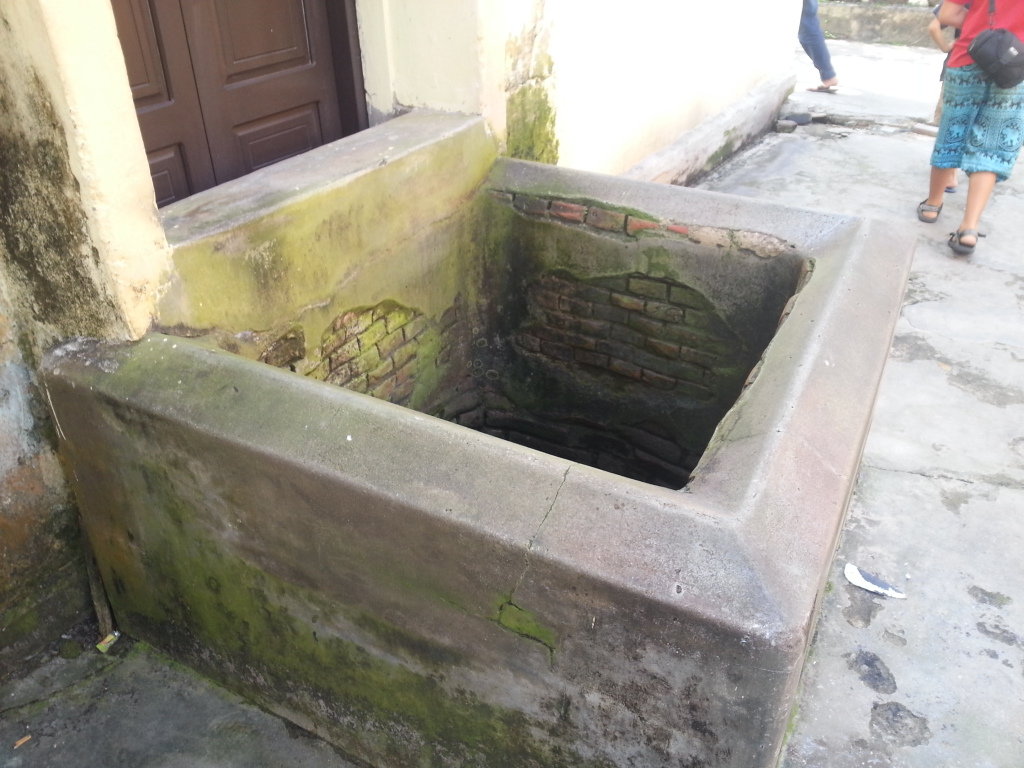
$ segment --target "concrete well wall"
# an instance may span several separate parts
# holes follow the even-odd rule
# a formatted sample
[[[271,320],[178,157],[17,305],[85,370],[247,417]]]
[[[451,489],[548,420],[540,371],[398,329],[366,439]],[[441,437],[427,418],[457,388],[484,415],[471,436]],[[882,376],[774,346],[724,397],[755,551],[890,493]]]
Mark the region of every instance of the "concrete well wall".
[[[478,118],[415,112],[293,163],[270,169],[169,207],[163,214],[175,255],[176,272],[160,306],[159,328],[178,335],[206,336],[224,349],[635,479],[680,488],[770,340],[786,302],[795,291],[807,260],[777,237],[704,226],[689,219],[665,220],[622,205],[575,194],[557,175],[537,195],[515,190],[515,179],[538,165],[498,160]],[[602,195],[614,200],[614,182]]]
[[[165,263],[164,239],[156,223],[152,193],[122,60],[116,44],[112,10],[107,0],[66,3],[59,0],[33,0],[0,6],[0,680],[16,673],[90,610],[85,567],[75,506],[56,454],[56,438],[36,370],[44,350],[56,342],[78,335],[121,339],[140,336],[149,325],[153,293]],[[110,129],[120,121],[127,121],[135,137]],[[123,89],[98,88],[96,83],[114,81]],[[95,44],[102,39],[115,40],[114,48]]]
[[[233,209],[199,195],[179,224],[178,273],[161,315],[170,328],[205,340],[153,334],[136,344],[71,343],[47,357],[45,380],[89,535],[120,627],[377,766],[771,766],[781,745],[822,585],[850,492],[912,251],[912,242],[887,225],[524,163],[476,163],[488,153],[472,119],[447,132],[435,146],[413,143],[393,158],[408,136],[395,132],[345,175],[300,203],[277,200],[273,168],[252,175],[253,202]],[[355,373],[345,345],[397,352],[423,340],[424,324],[444,329],[463,295],[471,337],[509,341],[525,359],[531,353],[520,323],[491,336],[502,320],[535,319],[555,293],[559,314],[580,321],[579,282],[626,275],[620,287],[591,284],[590,319],[613,292],[661,312],[716,309],[722,323],[744,341],[771,337],[745,389],[718,424],[684,492],[638,482],[388,403],[396,390],[363,393],[284,370],[343,378]],[[743,291],[714,276],[782,285],[773,306],[743,309]],[[244,343],[276,323],[301,326],[321,358],[288,358],[298,333]],[[386,174],[410,218],[391,221],[386,199],[374,195],[374,173]],[[460,170],[438,189],[415,174],[435,157]],[[448,368],[438,362],[408,397],[430,400]],[[275,291],[274,270],[304,275],[295,294]],[[380,215],[346,219],[362,200]],[[363,252],[335,247],[358,233]],[[217,348],[232,340],[250,359]],[[413,135],[434,117],[410,120]],[[486,312],[487,297],[510,311]],[[334,216],[351,226],[323,227]],[[368,224],[389,222],[390,236]]]

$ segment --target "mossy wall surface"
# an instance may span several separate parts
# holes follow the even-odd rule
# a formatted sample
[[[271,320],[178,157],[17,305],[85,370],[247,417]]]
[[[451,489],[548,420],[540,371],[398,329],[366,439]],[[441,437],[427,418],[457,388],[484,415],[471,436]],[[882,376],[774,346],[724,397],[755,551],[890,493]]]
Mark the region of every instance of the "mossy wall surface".
[[[71,167],[67,139],[47,84],[33,66],[33,56],[21,48],[19,32],[0,9],[0,436],[0,654],[0,678],[17,671],[17,663],[58,636],[87,612],[88,601],[76,511],[55,455],[55,432],[34,372],[43,351],[55,341],[79,334],[112,338],[123,334],[122,319],[105,288],[98,257],[87,231],[87,217]]]
[[[207,337],[227,350],[410,407],[422,407],[435,391],[451,386],[450,370],[465,335],[478,325],[481,256],[501,234],[485,222],[479,192],[497,152],[480,118],[426,112],[408,115],[292,161],[255,175],[163,209],[174,252],[175,272],[159,310],[158,327],[172,334]]]
[[[713,230],[693,222],[663,221],[641,211],[574,196],[571,189],[552,190],[548,197],[507,191],[498,177],[482,211],[491,229],[507,233],[483,255],[484,327],[469,349],[473,379],[465,379],[433,413],[508,440],[634,479],[675,488],[683,487],[720,420],[733,404],[766,347],[801,274],[803,261],[775,242],[756,243],[749,233]]]
[[[518,159],[557,165],[559,157],[559,142],[557,136],[557,116],[549,89],[554,69],[554,61],[548,52],[547,31],[543,27],[544,3],[535,3],[532,22],[521,35],[510,40],[505,47],[509,71],[506,87],[506,156]]]
[[[603,526],[634,528],[623,503],[676,521],[662,532],[677,548],[693,537],[659,499],[646,504],[633,490],[558,510],[563,493],[590,492],[591,480],[570,481],[571,463],[506,448],[504,443],[180,339],[154,336],[121,348],[83,343],[60,350],[50,360],[48,377],[84,508],[88,531],[120,627],[376,766],[597,766],[744,765],[751,745],[735,743],[728,733],[760,729],[765,717],[749,688],[776,685],[745,658],[756,647],[767,668],[775,651],[755,639],[740,644],[736,628],[692,623],[662,596],[584,571],[534,549],[549,518],[597,514]]]
[[[765,347],[809,263],[792,241],[762,231],[779,211],[756,203],[751,216],[720,210],[736,203],[692,194],[499,159],[489,176],[475,171],[453,181],[446,208],[415,183],[416,152],[405,155],[407,179],[418,191],[420,225],[386,230],[364,256],[326,245],[310,263],[326,277],[320,289],[260,303],[246,255],[246,227],[181,241],[184,246],[215,240],[222,246],[187,264],[167,311],[185,319],[195,295],[217,301],[205,325],[177,324],[178,333],[209,336],[203,344],[155,334],[132,346],[77,342],[50,353],[46,371],[92,545],[121,627],[378,766],[769,766],[784,730],[812,617],[816,574],[785,578],[790,538],[814,534],[822,506],[839,509],[854,472],[819,471],[836,489],[824,502],[802,468],[826,466],[813,436],[823,422],[813,410],[792,437],[772,420],[804,413],[789,394],[819,353],[816,321],[833,301],[856,303],[858,323],[870,316],[817,266],[757,378],[729,414],[710,466],[682,493],[597,471],[555,450],[548,456],[412,411],[416,409],[490,433],[520,430],[518,405],[575,407],[644,412],[680,437],[720,416],[727,394]],[[642,370],[638,381],[580,354],[614,325],[636,328],[642,319],[645,345],[700,368],[700,390],[683,389],[685,365],[669,390],[658,390],[634,348],[616,358]],[[863,274],[843,260],[846,228],[827,244],[834,275]],[[821,217],[787,231],[819,248]],[[794,497],[804,498],[799,525],[784,527]],[[210,291],[204,265],[232,276]],[[767,442],[773,471],[748,452]],[[855,466],[859,443],[845,452],[844,467]],[[543,361],[532,359],[527,335],[536,339]],[[657,432],[634,436],[649,451]],[[549,366],[572,362],[571,378]]]

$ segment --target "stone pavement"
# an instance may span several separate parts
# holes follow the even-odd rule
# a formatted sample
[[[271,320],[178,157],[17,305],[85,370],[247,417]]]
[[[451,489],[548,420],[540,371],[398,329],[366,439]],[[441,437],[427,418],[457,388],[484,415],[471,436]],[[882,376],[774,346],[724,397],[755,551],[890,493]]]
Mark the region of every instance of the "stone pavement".
[[[927,193],[930,138],[894,128],[931,113],[939,87],[931,78],[942,58],[931,50],[829,42],[843,88],[834,95],[807,93],[802,87],[817,80],[805,57],[798,61],[800,83],[786,111],[826,113],[835,124],[875,115],[859,129],[815,123],[788,135],[776,134],[731,160],[701,185],[705,189],[770,199],[790,205],[902,221],[921,238],[849,514],[831,576],[782,768],[814,768],[974,766],[981,768],[1024,767],[1024,284],[1024,169],[997,190],[982,220],[983,239],[972,258],[955,257],[944,242],[959,222],[966,194],[966,176],[956,194],[948,195],[938,224],[918,223],[914,207]],[[849,562],[903,589],[905,601],[876,596],[849,584],[842,573]]]
[[[832,573],[782,768],[817,768],[966,766],[1020,768],[1024,763],[1024,485],[1024,173],[999,187],[982,223],[985,237],[971,259],[955,258],[944,243],[961,212],[965,191],[948,196],[939,224],[918,223],[914,208],[925,195],[931,139],[908,131],[914,122],[932,115],[941,55],[932,50],[830,42],[843,88],[835,95],[805,92],[817,76],[801,52],[794,60],[800,81],[786,112],[811,111],[831,120],[770,136],[705,179],[703,188],[822,210],[898,220],[920,235],[914,269],[879,398],[858,484]],[[90,651],[73,660],[56,657],[34,675],[0,690],[0,768],[115,766],[139,768],[297,766],[351,768],[331,747],[226,693],[147,649],[123,640],[109,657]],[[878,597],[847,584],[841,571],[849,561],[905,590],[906,601]]]
[[[82,768],[102,766],[113,768],[354,768],[326,742],[289,723],[259,709],[140,644],[122,638],[106,656],[91,648],[75,658],[56,656],[32,674],[0,690],[0,768]],[[64,643],[78,643],[94,636],[95,626],[78,628],[77,638],[70,638]]]

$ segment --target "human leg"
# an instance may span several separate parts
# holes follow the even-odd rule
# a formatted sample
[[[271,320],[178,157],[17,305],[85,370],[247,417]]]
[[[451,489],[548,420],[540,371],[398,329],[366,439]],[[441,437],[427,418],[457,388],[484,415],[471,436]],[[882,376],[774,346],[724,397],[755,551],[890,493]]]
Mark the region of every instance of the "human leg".
[[[936,219],[941,208],[946,187],[951,186],[951,178],[955,179],[956,169],[962,166],[970,128],[975,120],[987,94],[987,87],[979,72],[969,71],[973,69],[966,67],[947,71],[943,89],[943,109],[932,154],[928,198],[919,206],[918,215],[921,220],[930,222]]]
[[[996,172],[978,171],[970,174],[969,178],[967,198],[963,219],[956,232],[951,239],[951,247],[954,242],[960,245],[963,249],[954,248],[957,252],[968,253],[973,250],[978,238],[978,228],[981,216],[995,186],[997,178]]]
[[[818,71],[823,86],[835,86],[838,81],[825,40],[818,16],[818,0],[803,0],[802,12],[798,34],[798,39],[804,51],[811,59],[813,64]]]
[[[963,218],[950,244],[960,253],[969,252],[977,242],[977,232],[981,217],[997,182],[1007,179],[1012,172],[1024,140],[1024,84],[1014,88],[1006,89],[987,86],[986,97],[968,131],[962,166],[969,175],[968,193]],[[967,250],[960,250],[953,245],[954,241]],[[960,234],[969,231],[974,234]]]
[[[931,123],[937,126],[941,123],[942,108],[944,95],[944,83],[940,80],[940,91]]]

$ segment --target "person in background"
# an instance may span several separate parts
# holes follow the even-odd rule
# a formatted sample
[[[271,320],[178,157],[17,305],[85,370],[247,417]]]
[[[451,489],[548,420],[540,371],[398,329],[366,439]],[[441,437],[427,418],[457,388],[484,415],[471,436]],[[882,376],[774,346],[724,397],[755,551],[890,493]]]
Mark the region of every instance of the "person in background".
[[[945,71],[943,111],[931,159],[929,196],[917,206],[918,218],[928,223],[936,221],[942,209],[944,192],[951,168],[962,168],[970,177],[963,219],[948,240],[949,247],[958,255],[973,254],[980,235],[978,229],[980,219],[997,181],[1004,181],[1010,176],[1024,140],[1024,83],[1011,88],[1000,88],[988,81],[967,50],[974,38],[990,26],[988,3],[976,1],[968,6],[966,0],[944,0],[938,15],[939,23],[962,30],[954,45]],[[992,26],[1009,29],[1019,37],[1024,36],[1024,2],[997,2]]]
[[[820,77],[821,85],[807,90],[833,93],[839,82],[831,61],[831,56],[826,44],[824,34],[818,16],[818,0],[803,0],[802,13],[798,33],[798,39],[804,51],[810,58]]]
[[[949,58],[948,54],[952,51],[955,40],[959,38],[960,30],[955,30],[953,41],[948,40],[942,32],[946,27],[940,23],[938,16],[941,5],[941,1],[933,10],[933,18],[930,22],[928,28],[929,35],[937,48],[947,55],[943,62],[942,69],[940,73],[940,91],[932,123],[937,126],[940,122],[942,112],[943,88],[942,84],[944,80],[946,68]],[[946,184],[945,192],[951,193],[956,191],[958,184],[958,169],[949,169],[949,177]]]

